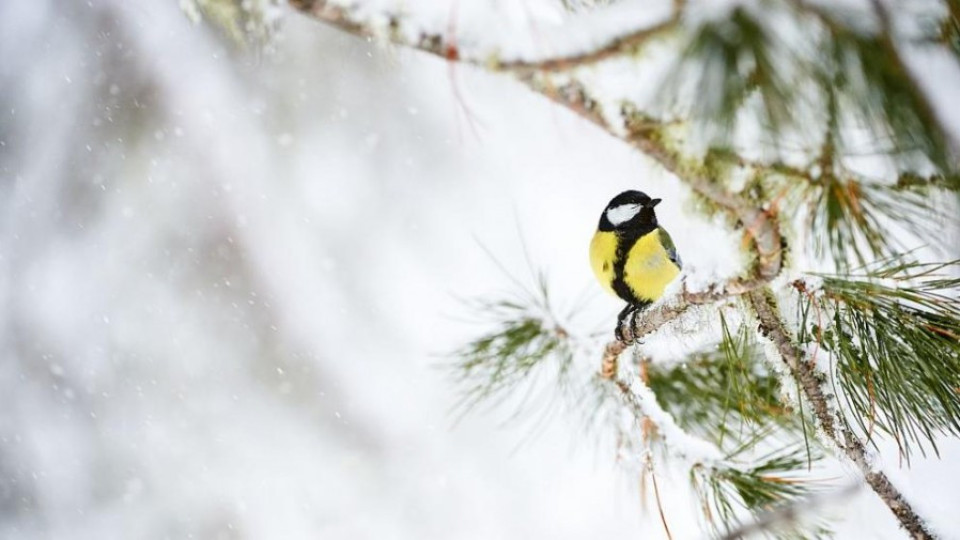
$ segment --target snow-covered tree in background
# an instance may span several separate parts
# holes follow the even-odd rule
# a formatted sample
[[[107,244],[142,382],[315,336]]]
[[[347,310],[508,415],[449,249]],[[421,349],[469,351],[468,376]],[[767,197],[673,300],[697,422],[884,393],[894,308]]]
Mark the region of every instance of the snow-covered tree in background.
[[[497,322],[498,328],[460,350],[455,372],[469,406],[528,390],[536,375],[550,371],[593,421],[613,420],[622,454],[642,469],[644,482],[657,495],[656,463],[683,463],[701,504],[705,529],[734,536],[757,530],[786,534],[827,534],[827,522],[795,519],[801,506],[815,516],[841,486],[823,481],[823,462],[849,462],[913,537],[934,537],[922,517],[872,460],[876,440],[892,437],[904,462],[915,452],[937,452],[937,437],[960,435],[960,280],[940,230],[955,223],[960,119],[946,89],[960,87],[960,2],[829,2],[799,0],[558,2],[555,11],[535,16],[519,1],[510,20],[485,2],[434,2],[289,0],[301,13],[354,34],[415,48],[451,61],[504,74],[586,119],[660,164],[689,187],[690,208],[742,233],[742,273],[724,280],[705,270],[690,272],[625,332],[629,339],[601,345],[614,329],[606,327],[601,335],[579,332],[555,312],[545,280],[511,298],[482,301],[480,308]],[[186,4],[191,12],[208,14],[233,36],[263,36],[272,2],[198,1]],[[708,347],[686,355],[682,362],[658,361],[656,337],[684,340],[699,334],[717,337]],[[594,363],[600,374],[580,381],[573,364]]]

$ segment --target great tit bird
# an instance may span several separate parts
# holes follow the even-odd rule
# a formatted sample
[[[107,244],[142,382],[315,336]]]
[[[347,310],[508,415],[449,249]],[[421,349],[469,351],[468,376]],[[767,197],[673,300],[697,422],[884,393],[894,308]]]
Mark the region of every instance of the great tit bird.
[[[618,340],[622,340],[621,328],[627,316],[647,307],[661,297],[666,286],[679,274],[682,267],[681,259],[668,233],[658,225],[654,208],[662,199],[652,199],[643,192],[630,190],[619,194],[610,201],[600,217],[598,228],[591,242],[590,249],[591,266],[600,283],[610,292],[628,303],[619,314],[615,334]]]

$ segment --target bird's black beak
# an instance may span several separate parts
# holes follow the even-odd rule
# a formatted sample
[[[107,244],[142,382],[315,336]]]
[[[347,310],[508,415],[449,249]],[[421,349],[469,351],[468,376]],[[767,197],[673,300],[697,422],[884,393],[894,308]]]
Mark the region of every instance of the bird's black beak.
[[[651,199],[650,202],[645,205],[645,206],[649,208],[653,208],[659,204],[659,203],[663,200],[658,198],[656,199]]]

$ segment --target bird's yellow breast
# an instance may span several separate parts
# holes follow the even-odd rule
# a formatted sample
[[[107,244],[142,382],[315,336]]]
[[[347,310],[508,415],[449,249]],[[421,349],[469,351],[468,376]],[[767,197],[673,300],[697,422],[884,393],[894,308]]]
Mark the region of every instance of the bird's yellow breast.
[[[639,300],[656,301],[661,297],[667,285],[676,278],[680,270],[670,259],[667,252],[661,243],[657,229],[639,238],[627,254],[627,258],[624,268],[624,281]]]
[[[591,241],[590,252],[591,266],[600,283],[610,292],[629,302],[637,303],[655,301],[661,297],[666,286],[678,276],[680,269],[670,259],[667,252],[661,243],[658,229],[639,238],[626,253],[621,279],[634,298],[624,298],[616,292],[614,283],[617,278],[617,250],[620,239],[614,232],[597,231]]]

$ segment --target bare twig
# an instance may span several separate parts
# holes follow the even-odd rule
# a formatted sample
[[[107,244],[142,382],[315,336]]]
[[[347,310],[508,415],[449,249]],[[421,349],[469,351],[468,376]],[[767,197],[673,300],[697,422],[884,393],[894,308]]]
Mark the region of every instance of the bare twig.
[[[648,455],[647,467],[651,478],[657,505],[659,515],[663,528],[668,540],[673,540],[673,537],[667,522],[657,481],[653,465],[652,458]]]
[[[454,41],[438,35],[416,44],[410,43],[402,43],[443,57],[447,59],[476,65],[490,70],[515,72],[519,74],[538,72],[561,72],[598,63],[602,61],[638,50],[644,44],[675,29],[680,21],[684,0],[675,0],[671,16],[657,23],[610,39],[605,43],[591,50],[585,52],[536,60],[502,60],[495,58],[465,58]],[[291,6],[310,15],[315,18],[331,24],[356,35],[373,36],[372,28],[350,17],[349,8],[330,4],[327,0],[288,0]]]

